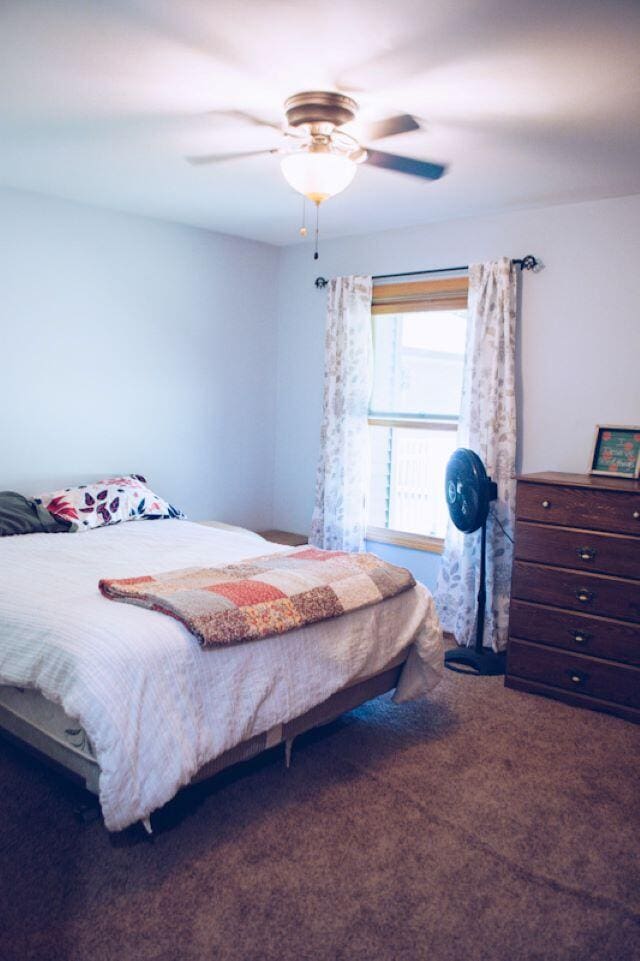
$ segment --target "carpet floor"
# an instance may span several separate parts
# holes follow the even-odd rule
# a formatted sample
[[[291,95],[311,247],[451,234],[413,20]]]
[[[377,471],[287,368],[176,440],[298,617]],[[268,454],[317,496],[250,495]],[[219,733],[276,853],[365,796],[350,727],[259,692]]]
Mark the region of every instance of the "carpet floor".
[[[6,743],[0,743],[0,955],[3,961],[342,961],[630,961],[640,957],[640,823],[639,792],[640,726],[506,689],[499,678],[470,678],[448,673],[429,701],[396,706],[385,696],[296,741],[291,769],[287,772],[276,750],[183,793],[154,817],[155,836],[150,842],[139,826],[111,837],[99,822],[82,826],[72,815],[79,790]]]

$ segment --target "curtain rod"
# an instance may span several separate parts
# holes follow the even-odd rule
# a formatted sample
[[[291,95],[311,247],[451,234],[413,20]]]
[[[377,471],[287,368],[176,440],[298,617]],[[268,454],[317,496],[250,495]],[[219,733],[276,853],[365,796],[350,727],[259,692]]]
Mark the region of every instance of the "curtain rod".
[[[451,267],[439,268],[379,275],[373,275],[372,280],[388,279],[421,275],[445,273],[460,271],[469,269],[469,265],[460,265]],[[512,264],[519,266],[521,270],[532,270],[541,265],[534,255],[527,255],[520,259],[512,259]],[[315,285],[318,289],[322,289],[327,286],[328,280],[322,276],[315,279]]]

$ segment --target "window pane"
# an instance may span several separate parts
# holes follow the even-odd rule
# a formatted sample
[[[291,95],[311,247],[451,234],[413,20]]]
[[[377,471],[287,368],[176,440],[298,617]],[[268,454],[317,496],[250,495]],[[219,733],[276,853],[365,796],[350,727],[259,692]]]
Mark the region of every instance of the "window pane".
[[[446,464],[456,445],[456,431],[389,427],[376,425],[370,426],[371,454],[371,475],[368,524],[374,526],[444,538],[448,515],[444,491],[444,481]]]
[[[392,314],[374,314],[373,319],[375,360],[374,367],[374,384],[371,402],[371,413],[397,413],[457,417],[459,412],[467,314],[465,309]]]

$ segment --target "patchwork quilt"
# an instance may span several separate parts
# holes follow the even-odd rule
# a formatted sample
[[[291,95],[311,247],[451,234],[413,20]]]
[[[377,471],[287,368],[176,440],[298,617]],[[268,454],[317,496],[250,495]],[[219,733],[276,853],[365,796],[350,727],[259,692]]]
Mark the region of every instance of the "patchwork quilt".
[[[189,568],[152,575],[121,579],[101,579],[98,587],[105,598],[141,606],[169,615],[181,621],[205,648],[261,639],[376,604],[415,586],[415,581],[409,570],[389,564],[371,553],[356,554],[301,546],[290,551],[248,559],[239,563],[207,568]]]

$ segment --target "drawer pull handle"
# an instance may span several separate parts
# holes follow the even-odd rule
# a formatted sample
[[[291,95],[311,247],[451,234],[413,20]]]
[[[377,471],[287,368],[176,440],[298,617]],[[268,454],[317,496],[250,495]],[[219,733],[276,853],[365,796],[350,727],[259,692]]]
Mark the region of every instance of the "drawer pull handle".
[[[592,602],[595,596],[595,593],[585,588],[580,588],[575,591],[575,595],[578,600],[582,603],[588,603]]]
[[[595,548],[587,547],[579,547],[577,551],[579,558],[584,561],[590,561],[595,559],[597,553]]]
[[[577,686],[584,684],[588,680],[589,674],[579,671],[569,671],[568,674],[571,682]]]
[[[640,517],[640,511],[636,510],[634,510],[633,514],[633,518],[635,519],[639,519]]]
[[[549,501],[545,499],[545,500],[542,501],[542,507],[546,509],[550,508],[551,504],[550,501]]]
[[[587,632],[576,630],[572,630],[571,632],[574,642],[578,644],[583,644],[587,643],[591,635]]]

